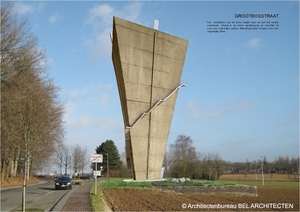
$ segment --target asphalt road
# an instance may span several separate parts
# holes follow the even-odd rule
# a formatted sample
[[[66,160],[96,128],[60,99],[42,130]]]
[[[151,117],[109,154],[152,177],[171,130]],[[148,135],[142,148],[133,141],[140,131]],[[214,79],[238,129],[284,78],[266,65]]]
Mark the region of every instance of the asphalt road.
[[[8,188],[1,189],[1,211],[10,211],[19,207],[22,206],[22,187],[18,186],[20,187],[16,187],[7,189]],[[33,201],[40,196],[55,190],[54,187],[54,181],[50,179],[41,179],[41,183],[34,185],[30,185],[26,186],[26,204],[28,204]]]

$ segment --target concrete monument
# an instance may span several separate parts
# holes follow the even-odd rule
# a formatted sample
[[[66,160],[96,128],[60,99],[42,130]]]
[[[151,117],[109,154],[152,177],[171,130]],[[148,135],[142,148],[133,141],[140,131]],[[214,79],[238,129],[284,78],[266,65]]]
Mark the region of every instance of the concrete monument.
[[[125,131],[125,145],[128,167],[132,169],[134,180],[159,180],[171,123],[177,95],[178,89],[185,85],[180,83],[188,44],[187,40],[167,34],[163,32],[115,17],[113,18],[112,49],[112,56],[122,109]]]

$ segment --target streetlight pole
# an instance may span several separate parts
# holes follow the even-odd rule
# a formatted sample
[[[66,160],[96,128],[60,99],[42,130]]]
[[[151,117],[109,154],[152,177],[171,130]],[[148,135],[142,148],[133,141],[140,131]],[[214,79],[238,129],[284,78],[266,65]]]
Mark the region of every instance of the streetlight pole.
[[[97,195],[97,161],[95,164],[95,174],[94,179],[95,177],[95,184],[94,182],[95,186],[95,195]]]
[[[264,187],[264,180],[263,167],[263,160],[261,155],[261,161],[262,175],[262,184]]]
[[[107,157],[107,178],[109,178],[109,164],[108,157],[108,153],[106,153]]]
[[[24,162],[24,167],[23,176],[23,180],[22,195],[22,212],[25,212],[25,200],[26,196],[25,198],[26,192],[26,172],[27,168],[26,165],[26,160],[23,158],[21,158],[21,161]]]

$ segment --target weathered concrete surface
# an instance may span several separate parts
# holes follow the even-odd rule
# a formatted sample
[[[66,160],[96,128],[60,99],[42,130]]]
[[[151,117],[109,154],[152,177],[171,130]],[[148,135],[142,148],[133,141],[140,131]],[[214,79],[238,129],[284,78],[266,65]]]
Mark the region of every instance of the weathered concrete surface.
[[[201,193],[236,193],[245,195],[256,196],[258,195],[256,186],[154,186],[157,188],[164,190],[168,190],[180,193],[190,193],[194,192]]]
[[[187,49],[188,41],[165,33],[114,17],[113,19],[112,56],[119,92],[125,128],[125,138],[127,161],[128,167],[133,169],[134,180],[144,180],[159,179],[162,164],[165,151],[177,95],[177,91],[167,99],[162,102],[149,113],[139,120],[138,119],[144,113],[148,111],[160,100],[168,96],[180,83],[185,58]]]

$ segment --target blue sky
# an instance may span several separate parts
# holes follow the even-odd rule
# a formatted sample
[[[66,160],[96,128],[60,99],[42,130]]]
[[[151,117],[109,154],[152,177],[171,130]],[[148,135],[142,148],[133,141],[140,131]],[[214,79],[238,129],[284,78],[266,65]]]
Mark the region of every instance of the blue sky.
[[[154,19],[159,20],[159,30],[189,40],[189,43],[182,78],[188,86],[179,90],[168,141],[168,146],[175,141],[178,135],[190,136],[197,151],[204,153],[218,153],[223,160],[235,162],[258,160],[264,154],[271,162],[279,155],[299,156],[299,1],[264,1],[193,1],[189,2],[149,1],[134,2],[130,1],[66,1],[62,2],[54,1],[15,1],[15,5],[19,15],[28,17],[31,25],[31,30],[39,40],[39,45],[47,51],[49,70],[49,76],[55,80],[60,88],[60,99],[67,102],[64,118],[66,131],[65,142],[69,145],[76,144],[87,145],[90,154],[94,153],[96,147],[108,139],[115,141],[120,153],[124,152],[124,127],[116,80],[111,58],[111,44],[109,36],[112,29],[112,17],[115,16],[153,28]],[[280,14],[275,20],[279,22],[279,30],[232,30],[225,33],[207,33],[207,21],[270,21],[266,18],[256,19],[245,18],[237,20],[234,14]]]

